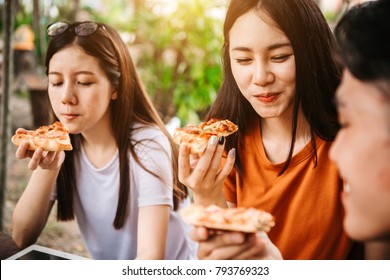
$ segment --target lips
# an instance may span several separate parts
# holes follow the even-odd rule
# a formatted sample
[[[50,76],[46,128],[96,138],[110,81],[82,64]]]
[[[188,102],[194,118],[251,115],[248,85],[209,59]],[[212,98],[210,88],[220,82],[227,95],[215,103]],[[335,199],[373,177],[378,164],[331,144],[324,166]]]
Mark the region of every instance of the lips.
[[[63,118],[67,120],[72,120],[78,117],[80,115],[78,114],[62,114]]]
[[[255,98],[260,101],[265,103],[269,103],[274,101],[275,100],[279,97],[279,93],[266,93],[268,94],[263,94],[255,95]]]

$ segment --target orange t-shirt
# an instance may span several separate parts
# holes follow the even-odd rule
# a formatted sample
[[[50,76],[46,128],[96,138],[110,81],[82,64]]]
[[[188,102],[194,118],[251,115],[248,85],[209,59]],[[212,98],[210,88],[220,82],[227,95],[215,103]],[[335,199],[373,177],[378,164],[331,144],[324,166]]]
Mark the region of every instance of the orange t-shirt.
[[[269,233],[270,239],[280,250],[285,259],[346,259],[353,242],[347,237],[342,227],[344,213],[340,198],[340,192],[342,188],[342,183],[335,165],[329,159],[328,154],[331,144],[316,137],[317,153],[318,159],[316,167],[313,162],[311,142],[294,156],[286,172],[282,176],[277,176],[284,164],[275,164],[269,161],[265,153],[261,137],[260,126],[249,129],[243,140],[243,146],[245,150],[238,150],[243,166],[243,184],[239,182],[238,174],[233,170],[225,182],[224,193],[226,200],[239,206],[252,207],[270,212],[274,215],[276,225]]]

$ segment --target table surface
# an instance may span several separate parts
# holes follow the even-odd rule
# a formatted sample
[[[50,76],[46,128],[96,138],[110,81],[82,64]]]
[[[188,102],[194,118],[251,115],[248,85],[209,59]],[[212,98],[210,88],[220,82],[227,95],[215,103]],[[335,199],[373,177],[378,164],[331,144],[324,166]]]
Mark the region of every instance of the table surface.
[[[1,243],[0,250],[0,259],[3,260],[4,260],[20,251],[21,250],[15,243],[11,236],[3,232],[0,232],[0,245]]]

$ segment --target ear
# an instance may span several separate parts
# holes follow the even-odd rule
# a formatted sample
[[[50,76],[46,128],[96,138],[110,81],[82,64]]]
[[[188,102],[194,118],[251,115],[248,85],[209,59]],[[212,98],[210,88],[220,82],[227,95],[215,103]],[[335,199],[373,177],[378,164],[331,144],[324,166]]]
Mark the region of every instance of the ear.
[[[118,90],[113,90],[112,93],[111,98],[112,100],[116,100],[118,98],[117,91]]]

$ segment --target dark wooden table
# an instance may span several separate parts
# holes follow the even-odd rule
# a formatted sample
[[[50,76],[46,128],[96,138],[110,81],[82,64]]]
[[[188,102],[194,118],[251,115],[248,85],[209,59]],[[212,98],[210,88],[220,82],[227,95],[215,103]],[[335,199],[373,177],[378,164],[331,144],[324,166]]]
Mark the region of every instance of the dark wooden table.
[[[15,243],[11,236],[8,235],[8,234],[1,232],[0,233],[0,259],[3,260],[15,254],[21,250]]]

